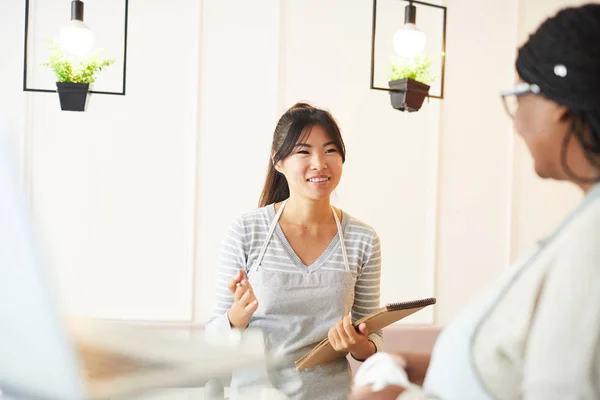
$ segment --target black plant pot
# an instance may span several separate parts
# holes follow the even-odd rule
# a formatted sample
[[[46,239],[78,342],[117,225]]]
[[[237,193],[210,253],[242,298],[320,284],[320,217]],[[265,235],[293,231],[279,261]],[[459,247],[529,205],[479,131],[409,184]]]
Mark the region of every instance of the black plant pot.
[[[410,78],[401,79],[388,82],[391,89],[399,90],[397,91],[390,91],[391,101],[393,108],[403,111],[413,112],[418,111],[421,107],[425,98],[428,94],[430,86],[414,80]]]
[[[90,85],[86,83],[56,82],[61,108],[63,111],[85,111],[89,86]]]

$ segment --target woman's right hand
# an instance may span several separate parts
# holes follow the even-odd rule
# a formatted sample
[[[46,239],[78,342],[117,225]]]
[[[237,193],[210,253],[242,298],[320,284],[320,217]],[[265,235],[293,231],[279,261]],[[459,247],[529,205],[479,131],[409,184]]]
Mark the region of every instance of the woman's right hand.
[[[228,288],[233,295],[234,301],[228,312],[228,316],[230,323],[233,328],[246,328],[250,322],[251,318],[258,307],[258,301],[255,296],[252,288],[243,270],[239,270],[232,280],[228,284]]]

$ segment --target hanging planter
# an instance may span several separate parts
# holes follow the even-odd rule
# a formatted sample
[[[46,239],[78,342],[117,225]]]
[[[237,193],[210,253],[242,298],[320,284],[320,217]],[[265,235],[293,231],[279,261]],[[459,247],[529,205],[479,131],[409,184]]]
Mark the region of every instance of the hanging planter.
[[[87,83],[60,82],[56,82],[60,104],[63,111],[85,111],[88,96],[89,84]]]
[[[391,101],[392,107],[401,111],[415,112],[420,109],[429,92],[430,86],[412,79],[410,78],[404,78],[389,82],[389,87],[395,91],[390,91]]]
[[[390,68],[388,76],[390,80],[389,84],[392,107],[401,111],[413,112],[418,111],[421,107],[425,98],[429,96],[430,83],[436,79],[431,72],[431,65],[433,61],[432,57],[422,56],[416,56],[410,59],[392,58],[390,61]]]
[[[404,83],[396,82],[405,78],[409,78],[430,86],[426,96],[428,100],[432,98],[444,99],[447,17],[447,7],[425,1],[402,0],[405,4],[403,26],[398,26],[400,21],[392,23],[397,26],[392,30],[393,26],[390,18],[377,18],[381,13],[385,16],[391,14],[387,4],[382,10],[383,1],[372,0],[373,9],[371,31],[371,49],[370,88],[374,90],[385,91],[389,93],[394,92],[391,96],[392,105],[399,110],[417,111],[418,107],[411,107],[404,104],[410,104],[411,87],[403,88]],[[376,61],[381,59],[381,42],[375,40],[382,35],[387,36],[394,31],[394,35],[389,37],[391,43],[384,45],[385,53],[393,48],[395,55],[390,54],[390,61],[387,71],[387,81],[392,83],[393,88],[387,85],[375,85],[375,75],[383,72]],[[423,24],[417,24],[417,12],[427,12],[427,22]],[[383,31],[377,27],[382,21],[385,27]],[[430,63],[432,59],[421,54],[432,55],[435,63]],[[409,91],[406,95],[398,94],[405,89]],[[441,43],[437,38],[441,36]]]
[[[55,74],[57,79],[56,85],[62,111],[85,111],[88,94],[90,85],[95,81],[97,73],[115,63],[115,60],[111,58],[99,60],[99,55],[100,51],[94,53],[86,57],[79,57],[76,63],[72,57],[66,56],[61,47],[55,41],[49,41],[50,56],[48,61],[41,65],[51,68]]]

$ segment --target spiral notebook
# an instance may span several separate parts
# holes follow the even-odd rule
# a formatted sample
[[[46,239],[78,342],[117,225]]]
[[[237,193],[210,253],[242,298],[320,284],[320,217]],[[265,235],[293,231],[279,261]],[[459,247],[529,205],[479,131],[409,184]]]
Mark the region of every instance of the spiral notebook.
[[[421,310],[426,307],[436,303],[436,298],[427,298],[419,300],[389,304],[366,316],[358,320],[353,324],[357,330],[360,324],[364,322],[367,324],[368,331],[372,333]],[[296,367],[298,371],[313,367],[345,356],[349,353],[335,351],[327,338],[323,340],[309,352],[295,362]]]

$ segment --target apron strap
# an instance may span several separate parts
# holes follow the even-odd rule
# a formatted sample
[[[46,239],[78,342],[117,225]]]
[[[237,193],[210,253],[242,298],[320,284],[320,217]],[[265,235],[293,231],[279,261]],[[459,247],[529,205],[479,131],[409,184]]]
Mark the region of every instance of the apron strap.
[[[256,272],[257,271],[266,251],[268,244],[272,236],[277,225],[278,221],[282,214],[286,204],[287,204],[288,199],[285,199],[281,205],[271,224],[266,238],[260,250],[258,258],[255,262],[253,268]]]
[[[344,239],[342,227],[336,212],[333,206],[331,206],[336,224],[340,241],[341,248],[344,260],[345,268],[347,272],[350,272],[350,270],[348,258],[345,244]]]

